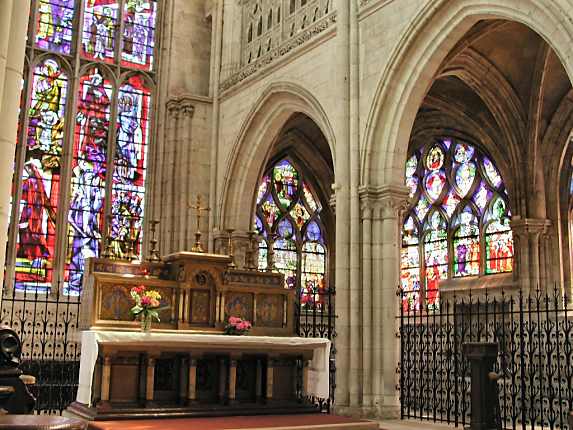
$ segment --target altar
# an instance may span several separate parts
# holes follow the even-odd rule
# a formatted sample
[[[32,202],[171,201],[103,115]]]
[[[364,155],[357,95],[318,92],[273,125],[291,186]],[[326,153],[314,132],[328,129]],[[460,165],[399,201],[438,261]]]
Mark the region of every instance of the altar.
[[[303,400],[308,397],[329,398],[329,362],[330,340],[318,338],[251,336],[229,336],[167,332],[142,333],[138,332],[83,331],[78,399],[68,410],[74,414],[89,419],[135,418],[143,416],[166,417],[194,416],[203,414],[222,415],[245,413],[309,412],[314,408]]]
[[[81,306],[81,352],[79,384],[76,401],[67,409],[67,413],[90,420],[130,419],[146,417],[156,418],[318,412],[313,400],[330,398],[329,375],[330,340],[322,338],[303,338],[295,335],[294,290],[284,288],[284,276],[278,273],[236,268],[232,256],[192,252],[181,252],[163,257],[160,261],[130,262],[99,258],[88,259],[84,276],[84,295]],[[160,322],[155,323],[151,332],[141,332],[140,323],[129,313],[133,302],[130,291],[135,287],[156,291],[161,297]],[[253,325],[247,336],[223,335],[225,327],[231,317],[247,320]]]

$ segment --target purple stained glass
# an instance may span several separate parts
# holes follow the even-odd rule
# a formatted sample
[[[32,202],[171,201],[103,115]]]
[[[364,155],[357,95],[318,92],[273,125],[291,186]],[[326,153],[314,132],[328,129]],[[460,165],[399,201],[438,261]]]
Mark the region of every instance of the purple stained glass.
[[[454,160],[458,163],[466,163],[470,161],[473,157],[475,151],[474,147],[468,144],[464,143],[460,143],[456,145],[454,152]]]
[[[491,161],[488,157],[483,157],[483,166],[485,171],[485,175],[493,186],[497,188],[502,184],[502,179],[498,171]]]
[[[418,177],[414,176],[413,176],[406,178],[406,185],[409,189],[409,197],[413,197],[415,194],[417,190],[418,182]]]
[[[482,181],[473,196],[472,199],[482,214],[487,204],[491,200],[493,193],[486,185],[484,181]]]
[[[75,0],[39,0],[38,4],[37,13],[35,42],[37,47],[67,55],[71,53],[71,48],[73,32],[73,24],[75,12],[74,6]]]
[[[430,205],[426,197],[422,195],[419,199],[417,204],[414,209],[415,213],[417,217],[420,222],[423,222],[426,215],[429,209]]]
[[[134,67],[145,70],[151,70],[153,65],[155,42],[155,30],[157,14],[157,4],[155,0],[126,0],[124,4],[123,21],[122,54],[121,55],[122,65]]]
[[[263,198],[266,194],[268,190],[270,182],[270,177],[267,175],[262,179],[257,192],[257,205],[261,202]]]
[[[114,61],[115,53],[115,46],[116,30],[118,23],[119,0],[84,0],[84,18],[82,36],[82,54],[90,59],[97,60],[101,60],[110,63]]]
[[[282,219],[278,225],[277,232],[279,237],[282,238],[288,239],[292,238],[293,234],[294,234],[293,227],[290,221],[286,219]]]
[[[98,68],[94,68],[80,78],[78,101],[78,112],[76,118],[72,166],[71,200],[68,218],[68,248],[65,277],[65,294],[80,294],[85,263],[86,258],[99,256],[103,225],[103,208],[104,204],[107,151],[107,138],[109,126],[111,102],[113,94],[111,83],[103,77]]]
[[[306,231],[306,236],[307,240],[319,242],[322,242],[322,234],[319,226],[316,221],[313,221],[308,224]]]
[[[418,160],[416,155],[413,155],[407,160],[406,165],[406,178],[409,178],[413,176],[417,169]]]

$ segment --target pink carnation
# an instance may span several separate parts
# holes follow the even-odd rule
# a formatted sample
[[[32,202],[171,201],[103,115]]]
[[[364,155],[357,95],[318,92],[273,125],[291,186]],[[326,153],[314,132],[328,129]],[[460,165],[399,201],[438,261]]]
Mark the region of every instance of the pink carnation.
[[[241,318],[237,317],[235,317],[231,316],[230,318],[229,316],[229,324],[233,325],[237,325],[238,324],[242,321]]]
[[[152,298],[147,296],[143,296],[141,299],[141,305],[144,306],[148,306],[152,305]]]

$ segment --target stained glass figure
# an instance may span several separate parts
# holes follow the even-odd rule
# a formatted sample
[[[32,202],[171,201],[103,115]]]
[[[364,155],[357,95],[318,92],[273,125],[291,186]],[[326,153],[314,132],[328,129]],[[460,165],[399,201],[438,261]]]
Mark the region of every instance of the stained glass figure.
[[[294,168],[286,159],[277,164],[273,170],[274,189],[275,189],[279,202],[284,208],[288,208],[293,200],[295,199],[298,187],[298,173]]]
[[[509,223],[510,213],[507,202],[507,194],[501,177],[492,160],[476,146],[451,138],[444,138],[429,143],[415,151],[406,161],[406,184],[410,191],[411,203],[402,232],[401,267],[401,284],[403,291],[403,311],[413,311],[421,308],[424,302],[430,310],[439,306],[439,283],[450,276],[461,277],[512,271],[513,245]],[[419,231],[423,234],[422,240],[418,240]]]
[[[310,187],[290,160],[282,159],[268,169],[267,174],[262,177],[257,193],[257,203],[254,227],[264,238],[259,245],[259,270],[268,268],[268,238],[275,234],[276,238],[273,244],[275,269],[285,275],[285,288],[295,288],[298,292],[302,310],[321,311],[325,310],[327,293],[326,270],[326,248],[320,216],[321,206]]]
[[[71,52],[73,30],[73,24],[75,13],[74,4],[76,0],[39,0],[37,6],[36,29],[35,38],[36,46],[39,48],[67,55]]]
[[[502,179],[498,171],[491,161],[488,157],[483,157],[483,164],[485,175],[492,185],[497,188],[502,184]]]
[[[406,165],[406,178],[409,178],[413,176],[417,169],[418,162],[418,158],[414,155],[407,160]]]
[[[454,154],[454,158],[457,163],[466,163],[470,161],[473,157],[475,151],[474,147],[466,143],[458,143],[455,148]]]
[[[267,175],[262,179],[258,189],[257,196],[257,205],[261,202],[263,198],[266,194],[269,188],[270,181],[270,177]]]
[[[124,258],[129,255],[130,247],[135,255],[140,255],[140,248],[142,237],[142,221],[144,209],[145,174],[147,158],[147,147],[149,139],[149,112],[151,100],[150,91],[141,76],[133,75],[119,88],[118,97],[118,114],[114,163],[112,197],[112,209],[111,236],[113,240],[113,256]]]
[[[82,54],[88,58],[94,60],[98,60],[110,63],[114,61],[115,55],[116,31],[118,24],[119,1],[115,0],[84,0],[84,12],[82,38]]]
[[[409,197],[413,197],[417,191],[418,184],[419,180],[416,176],[411,176],[406,179],[406,185],[409,189]]]
[[[30,107],[28,111],[29,119],[27,134],[27,148],[22,176],[17,240],[16,249],[15,286],[17,290],[32,291],[49,291],[51,285],[53,261],[55,254],[56,215],[59,203],[62,146],[64,134],[64,122],[68,84],[67,76],[55,60],[48,59],[35,67],[33,79]]]
[[[71,294],[80,294],[82,281],[86,258],[99,256],[101,239],[103,230],[103,210],[105,195],[105,186],[107,150],[107,142],[113,89],[109,80],[105,79],[98,68],[94,67],[85,75],[80,78],[72,166],[71,202],[68,214],[68,249],[65,292]]]
[[[149,70],[153,67],[155,28],[157,12],[156,0],[126,0],[124,4],[123,21],[122,54],[121,55],[122,65],[134,67],[145,70]]]
[[[412,217],[408,217],[404,225],[402,241],[401,258],[401,287],[404,293],[402,297],[402,305],[405,312],[417,310],[415,311],[420,311],[420,263],[418,231],[416,226]]]
[[[490,188],[487,187],[486,182],[482,181],[473,196],[472,199],[480,211],[480,214],[482,214],[487,204],[492,198],[493,192]]]
[[[475,163],[471,162],[467,162],[459,165],[455,168],[455,181],[459,194],[462,198],[465,197],[470,190],[474,182],[476,175],[476,167]]]
[[[459,213],[454,221],[455,230],[453,243],[454,257],[454,264],[453,277],[461,277],[475,275],[479,274],[480,251],[479,240],[479,227],[477,218],[469,207],[467,207],[460,213]]]
[[[432,202],[437,200],[440,196],[443,189],[446,184],[446,174],[442,171],[432,171],[426,176],[424,184],[426,191]]]
[[[424,245],[425,279],[425,284],[426,302],[429,309],[437,309],[439,306],[439,281],[448,277],[448,260],[447,225],[445,220],[438,211],[434,211],[429,219],[428,230],[425,234]]]
[[[434,171],[439,169],[443,166],[444,160],[444,151],[437,145],[431,148],[426,157],[426,163],[427,169]]]

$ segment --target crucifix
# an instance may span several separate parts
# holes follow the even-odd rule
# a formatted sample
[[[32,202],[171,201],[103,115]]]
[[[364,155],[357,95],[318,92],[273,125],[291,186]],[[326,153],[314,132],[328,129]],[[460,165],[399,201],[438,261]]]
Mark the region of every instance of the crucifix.
[[[201,198],[199,194],[197,196],[196,204],[189,205],[189,208],[196,210],[196,225],[195,242],[191,250],[193,252],[204,252],[203,248],[202,248],[200,239],[201,237],[200,226],[200,222],[202,210],[207,212],[211,210],[209,207],[202,207],[201,202]]]

